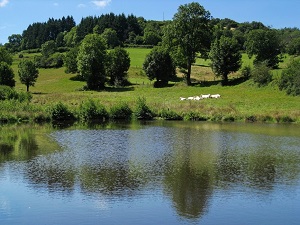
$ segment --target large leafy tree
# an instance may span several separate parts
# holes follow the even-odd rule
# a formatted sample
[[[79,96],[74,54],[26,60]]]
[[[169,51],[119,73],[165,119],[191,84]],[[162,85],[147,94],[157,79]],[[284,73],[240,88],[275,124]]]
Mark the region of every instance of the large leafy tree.
[[[174,65],[173,61],[169,53],[164,49],[160,47],[156,47],[147,55],[145,60],[143,64],[143,69],[150,80],[152,80],[156,79],[156,84],[160,83],[165,86],[170,80],[176,76],[176,69]]]
[[[106,28],[102,34],[101,35],[106,42],[108,47],[108,48],[112,49],[120,44],[117,34],[117,32],[111,28]]]
[[[280,61],[279,54],[280,56],[281,50],[281,44],[278,34],[276,30],[266,29],[259,29],[250,31],[247,37],[247,39],[245,43],[246,50],[250,58],[251,57],[255,54],[255,58],[254,62],[256,63],[260,63],[265,61],[267,62],[267,66],[273,68],[277,68]]]
[[[0,62],[0,85],[4,85],[8,86],[13,87],[15,86],[14,73],[11,67],[5,62]]]
[[[234,38],[223,36],[221,36],[220,39],[216,39],[212,45],[209,56],[212,62],[211,65],[213,72],[218,76],[222,76],[223,82],[223,84],[227,84],[228,80],[228,75],[233,72],[236,72],[241,66],[242,61],[241,63],[242,56],[240,50],[240,46],[237,40]]]
[[[36,67],[34,62],[29,60],[23,60],[19,63],[18,68],[19,68],[18,72],[20,79],[21,83],[26,85],[27,89],[27,92],[29,92],[29,87],[34,85],[38,77],[39,73],[38,69]]]
[[[83,40],[79,48],[77,59],[77,68],[80,76],[87,81],[87,88],[93,90],[98,90],[104,87],[105,85],[106,74],[105,71],[105,65],[107,56],[106,45],[105,40],[98,34],[88,34]]]
[[[163,45],[170,51],[172,55],[175,59],[177,65],[187,70],[186,73],[186,80],[188,86],[192,83],[190,78],[192,65],[195,61],[197,53],[201,53],[202,56],[206,56],[209,50],[210,46],[210,39],[212,35],[212,30],[210,25],[210,21],[211,17],[210,12],[205,10],[203,6],[196,2],[193,2],[188,4],[182,5],[178,8],[178,12],[173,16],[173,21],[165,30],[163,41]]]
[[[109,80],[111,85],[122,86],[126,85],[127,81],[127,73],[129,69],[130,65],[130,57],[128,52],[124,49],[120,47],[117,47],[109,52],[108,54],[107,67],[107,75],[109,76],[110,80]]]

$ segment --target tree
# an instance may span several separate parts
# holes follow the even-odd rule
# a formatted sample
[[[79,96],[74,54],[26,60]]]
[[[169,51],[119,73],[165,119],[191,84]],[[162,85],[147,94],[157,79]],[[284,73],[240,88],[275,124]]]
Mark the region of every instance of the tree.
[[[22,35],[18,34],[12,34],[12,35],[8,37],[8,41],[9,41],[7,45],[6,44],[7,48],[11,51],[9,52],[17,52],[21,50]]]
[[[107,56],[105,40],[101,36],[97,34],[88,34],[83,40],[79,48],[77,59],[77,63],[78,71],[80,75],[83,79],[87,81],[87,88],[93,90],[98,90],[104,87],[105,85],[106,74],[105,73],[105,65]]]
[[[110,28],[106,28],[102,34],[101,35],[106,42],[108,47],[108,48],[112,49],[120,44],[117,34],[118,33],[114,30]]]
[[[203,6],[196,2],[193,2],[188,4],[182,5],[179,8],[177,13],[173,16],[173,21],[165,30],[163,40],[163,44],[171,53],[174,58],[177,65],[187,70],[186,75],[186,80],[188,86],[192,83],[190,78],[192,65],[195,61],[197,53],[201,53],[201,55],[206,56],[209,50],[210,46],[210,39],[212,31],[209,21],[210,22],[211,17],[209,11],[206,11]]]
[[[29,92],[29,86],[34,86],[35,83],[38,77],[39,72],[35,65],[33,61],[27,60],[23,60],[19,63],[18,68],[19,68],[18,72],[20,79],[21,83],[26,85],[27,89],[27,92]]]
[[[69,52],[67,52],[65,57],[64,60],[64,64],[66,68],[65,72],[68,73],[76,73],[78,72],[77,65],[78,48],[76,47],[72,48],[71,48]]]
[[[9,53],[5,48],[5,47],[0,46],[0,62],[5,62],[9,65],[12,65],[13,60],[12,57]]]
[[[41,45],[41,50],[42,56],[46,58],[50,57],[50,55],[54,54],[56,51],[56,45],[55,41],[51,40],[49,41],[48,41]]]
[[[256,56],[254,62],[255,63],[267,62],[267,66],[273,68],[277,68],[280,61],[279,56],[281,52],[280,47],[280,40],[278,35],[276,31],[275,30],[265,29],[260,29],[256,30],[251,30],[247,36],[247,39],[245,43],[246,50],[250,58],[254,55]]]
[[[295,95],[300,95],[300,61],[299,59],[297,60],[293,60],[282,73],[279,82],[279,89],[281,90],[285,90],[288,95],[292,95],[297,96]]]
[[[11,67],[5,62],[0,62],[0,85],[4,85],[8,86],[13,87],[15,86],[14,73]]]
[[[209,56],[212,62],[211,65],[213,72],[218,76],[222,76],[223,81],[222,83],[226,85],[228,81],[228,74],[235,72],[240,69],[242,62],[241,63],[242,56],[240,50],[240,46],[238,42],[235,38],[225,37],[227,36],[221,36],[220,39],[216,39],[212,45]]]
[[[150,80],[152,80],[156,79],[157,82],[156,82],[155,86],[163,86],[167,84],[170,80],[176,76],[176,68],[170,55],[166,50],[160,47],[155,47],[146,57],[146,58],[143,64],[143,69]]]
[[[124,49],[120,47],[117,47],[109,52],[108,54],[107,67],[107,74],[110,78],[110,84],[120,86],[118,85],[124,86],[127,82],[128,84],[127,77],[127,73],[129,69],[130,65],[130,60],[129,53]]]

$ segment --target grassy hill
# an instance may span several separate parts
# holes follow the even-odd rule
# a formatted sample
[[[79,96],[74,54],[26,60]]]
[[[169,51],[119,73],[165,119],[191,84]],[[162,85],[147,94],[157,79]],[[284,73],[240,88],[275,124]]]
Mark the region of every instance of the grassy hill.
[[[129,72],[129,80],[133,85],[123,88],[107,88],[101,92],[91,91],[80,91],[86,82],[73,81],[74,74],[65,74],[64,68],[54,69],[40,69],[40,74],[35,87],[29,87],[33,95],[32,104],[39,107],[40,106],[50,105],[56,102],[60,101],[74,108],[78,107],[82,102],[88,99],[94,99],[100,102],[108,108],[116,104],[125,102],[134,107],[138,97],[145,97],[147,104],[153,110],[158,113],[163,110],[173,111],[179,114],[191,115],[189,114],[197,115],[197,118],[204,117],[210,120],[239,120],[243,121],[248,119],[252,120],[267,121],[293,121],[300,122],[300,104],[299,97],[288,96],[283,92],[279,91],[276,84],[276,77],[281,74],[281,69],[285,67],[290,58],[286,56],[283,63],[280,64],[280,69],[273,71],[275,81],[267,87],[259,88],[250,80],[246,82],[230,86],[223,87],[219,84],[219,78],[216,78],[209,67],[209,60],[198,59],[192,69],[192,76],[193,86],[186,86],[184,82],[171,82],[168,88],[153,88],[152,84],[142,72],[142,65],[146,55],[151,51],[148,49],[128,48],[131,60],[131,66]],[[198,96],[202,94],[218,94],[222,95],[220,99],[206,99],[199,101],[180,101],[178,97]],[[16,89],[25,91],[26,87],[19,82],[17,74],[17,65],[19,60],[17,54],[14,58],[13,68],[16,75]],[[243,55],[243,65],[253,65],[253,60],[249,59],[247,55]],[[230,80],[240,77],[238,72],[229,76]],[[34,54],[23,54],[27,58],[32,58]],[[178,73],[179,78],[182,75]]]

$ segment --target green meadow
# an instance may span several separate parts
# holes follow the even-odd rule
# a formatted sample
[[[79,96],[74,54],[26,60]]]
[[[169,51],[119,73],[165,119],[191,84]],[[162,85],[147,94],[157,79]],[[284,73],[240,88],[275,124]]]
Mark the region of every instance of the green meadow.
[[[11,106],[10,110],[14,110],[16,117],[25,113],[19,110],[29,111],[27,118],[37,114],[43,113],[46,108],[58,102],[62,102],[75,111],[82,102],[92,99],[101,103],[108,109],[115,105],[126,103],[131,107],[134,108],[139,97],[145,98],[148,106],[158,115],[163,111],[173,112],[187,119],[222,121],[251,121],[274,122],[300,122],[300,102],[299,97],[288,96],[283,92],[278,90],[276,83],[276,79],[292,57],[284,56],[284,62],[280,64],[280,68],[273,71],[274,79],[269,86],[260,88],[250,80],[242,83],[236,82],[230,86],[221,86],[219,83],[220,79],[213,74],[209,66],[209,60],[206,60],[198,58],[192,69],[192,78],[193,86],[186,86],[182,78],[182,74],[178,71],[179,80],[175,82],[170,82],[168,87],[162,88],[153,88],[153,82],[149,81],[141,69],[146,55],[151,51],[150,49],[128,48],[131,60],[131,66],[128,72],[128,78],[132,85],[122,88],[107,87],[104,91],[82,91],[85,82],[71,80],[76,75],[64,73],[64,68],[54,69],[40,69],[38,79],[34,87],[29,87],[32,94],[32,101],[26,106]],[[198,101],[180,101],[180,97],[198,96],[202,94],[220,94],[222,98],[216,99],[205,99]],[[25,91],[26,87],[19,82],[18,78],[17,67],[19,59],[17,54],[14,58],[13,68],[15,72],[16,86],[16,91]],[[254,60],[243,54],[243,66],[252,66]],[[240,72],[230,75],[230,79],[238,81],[240,76]],[[0,117],[8,113],[3,105],[0,109]],[[33,58],[33,54],[28,54],[24,53],[24,58]]]

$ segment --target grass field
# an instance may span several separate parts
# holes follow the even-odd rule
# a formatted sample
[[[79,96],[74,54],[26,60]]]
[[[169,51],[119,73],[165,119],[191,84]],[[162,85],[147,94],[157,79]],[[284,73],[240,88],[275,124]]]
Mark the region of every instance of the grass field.
[[[64,68],[54,69],[39,69],[40,74],[35,86],[29,88],[33,95],[32,104],[39,106],[50,105],[59,101],[71,106],[76,107],[87,99],[93,99],[98,100],[107,107],[124,102],[134,106],[138,97],[145,97],[147,103],[154,111],[158,112],[165,109],[170,111],[174,111],[180,114],[186,114],[191,113],[221,120],[225,118],[234,118],[234,120],[243,120],[254,117],[262,121],[280,121],[281,118],[289,118],[293,121],[300,122],[300,101],[299,97],[288,96],[283,92],[279,91],[274,82],[267,87],[259,88],[250,80],[233,86],[222,86],[218,84],[219,78],[214,76],[209,66],[209,60],[198,59],[192,69],[192,76],[193,86],[186,86],[184,82],[171,82],[167,88],[153,88],[152,84],[142,72],[142,65],[146,56],[150,51],[150,49],[146,49],[128,48],[131,60],[131,66],[129,72],[129,80],[133,85],[123,88],[107,88],[102,91],[80,91],[86,82],[74,81],[70,80],[74,75],[65,73]],[[207,99],[199,101],[180,101],[179,97],[197,96],[203,94],[218,94],[222,95],[220,99]],[[15,55],[13,67],[16,75],[16,89],[25,91],[26,87],[19,82],[17,74],[17,66],[19,58]],[[290,58],[286,56],[283,63],[280,64],[280,69],[273,71],[275,77],[281,73],[281,69],[285,67]],[[253,59],[249,59],[247,55],[243,54],[243,65],[253,65]],[[237,73],[230,75],[230,80],[239,77],[239,71]],[[24,57],[33,58],[31,54],[24,54]],[[179,78],[182,75],[178,73]]]

